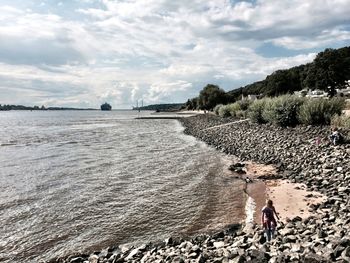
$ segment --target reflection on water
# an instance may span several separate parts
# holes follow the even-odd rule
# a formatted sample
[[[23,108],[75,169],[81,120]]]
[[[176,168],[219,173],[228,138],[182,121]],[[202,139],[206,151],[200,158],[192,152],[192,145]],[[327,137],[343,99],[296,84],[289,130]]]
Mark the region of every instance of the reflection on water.
[[[192,234],[217,228],[243,219],[242,212],[244,208],[242,186],[222,171],[226,161],[212,149],[190,137],[183,134],[181,125],[175,120],[134,120],[135,112],[63,111],[43,111],[33,112],[12,111],[0,113],[0,162],[1,166],[0,175],[0,218],[2,225],[0,229],[0,262],[37,262],[41,259],[46,260],[76,252],[90,251],[124,243],[158,240],[177,233]]]

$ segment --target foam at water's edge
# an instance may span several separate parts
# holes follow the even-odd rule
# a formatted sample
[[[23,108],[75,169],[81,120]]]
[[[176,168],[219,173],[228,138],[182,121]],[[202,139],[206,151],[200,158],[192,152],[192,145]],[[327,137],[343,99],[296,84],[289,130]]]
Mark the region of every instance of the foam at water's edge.
[[[246,214],[245,223],[246,228],[251,228],[251,227],[254,222],[254,217],[256,206],[255,200],[250,196],[248,195],[246,202],[245,211]]]

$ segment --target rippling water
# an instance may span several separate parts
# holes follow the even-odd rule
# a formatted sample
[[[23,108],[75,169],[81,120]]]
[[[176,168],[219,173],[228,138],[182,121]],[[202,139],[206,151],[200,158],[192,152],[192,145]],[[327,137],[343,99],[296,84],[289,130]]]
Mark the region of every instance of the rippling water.
[[[186,235],[212,230],[243,219],[244,197],[242,190],[242,183],[225,173],[227,160],[211,148],[189,136],[183,134],[183,128],[177,120],[135,120],[137,113],[130,111],[114,111],[110,112],[90,111],[12,111],[0,113],[0,219],[2,226],[0,230],[0,262],[37,262],[41,259],[46,260],[76,252],[87,252],[119,244],[160,240],[171,235]]]

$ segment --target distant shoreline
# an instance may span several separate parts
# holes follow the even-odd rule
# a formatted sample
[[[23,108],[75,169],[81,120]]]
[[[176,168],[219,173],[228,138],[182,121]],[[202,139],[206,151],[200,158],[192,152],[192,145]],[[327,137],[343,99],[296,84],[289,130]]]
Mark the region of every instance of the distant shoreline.
[[[44,108],[46,107],[31,107],[19,105],[0,105],[0,111],[14,111],[12,110],[21,111],[61,111],[65,110],[78,111],[94,110],[98,110],[100,109],[88,108],[79,108],[61,107],[50,107]]]

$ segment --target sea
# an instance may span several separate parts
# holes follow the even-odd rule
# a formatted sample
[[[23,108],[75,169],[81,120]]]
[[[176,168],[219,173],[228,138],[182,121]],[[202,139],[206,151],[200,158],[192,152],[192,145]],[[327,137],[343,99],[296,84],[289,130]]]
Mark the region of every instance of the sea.
[[[184,134],[184,128],[177,119],[137,119],[137,117],[154,116],[152,112],[122,111],[0,111],[0,262],[44,262],[57,258],[79,253],[89,253],[109,247],[119,246],[124,244],[135,245],[148,242],[157,242],[172,236],[190,236],[217,231],[228,225],[244,220],[245,198],[243,182],[231,175],[227,168],[232,159],[193,137]]]

